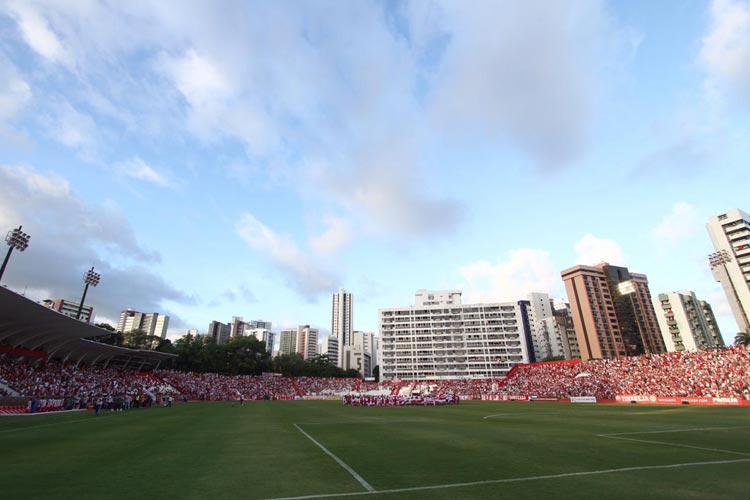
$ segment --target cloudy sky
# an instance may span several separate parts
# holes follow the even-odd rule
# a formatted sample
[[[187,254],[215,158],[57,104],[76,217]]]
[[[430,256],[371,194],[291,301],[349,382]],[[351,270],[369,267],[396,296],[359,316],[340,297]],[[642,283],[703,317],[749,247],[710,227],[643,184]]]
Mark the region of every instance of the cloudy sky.
[[[80,298],[82,273],[93,264],[102,275],[101,284],[88,295],[99,320],[114,320],[123,307],[171,314],[172,337],[235,315],[272,321],[276,327],[306,323],[330,331],[330,295],[342,286],[355,295],[355,329],[377,331],[377,308],[410,305],[417,289],[463,288],[466,300],[517,300],[534,290],[564,296],[560,271],[575,264],[608,261],[648,274],[652,293],[690,288],[714,305],[726,340],[738,330],[705,261],[712,248],[704,226],[708,216],[735,207],[750,210],[750,4],[749,0],[679,1],[303,1],[0,1],[0,231],[22,224],[33,237],[28,251],[14,255],[2,283],[35,298]]]

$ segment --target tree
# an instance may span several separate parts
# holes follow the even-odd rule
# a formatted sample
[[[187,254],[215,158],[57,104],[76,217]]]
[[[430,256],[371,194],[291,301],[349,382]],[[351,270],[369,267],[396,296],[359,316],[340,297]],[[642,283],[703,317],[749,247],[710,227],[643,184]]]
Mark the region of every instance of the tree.
[[[269,356],[266,348],[266,344],[253,336],[239,336],[231,339],[223,346],[226,362],[226,369],[229,374],[260,374],[264,362]]]
[[[148,335],[143,329],[134,329],[123,333],[123,346],[134,349],[150,349],[154,343],[155,339],[159,339],[159,337]]]
[[[379,365],[376,365],[372,370],[372,377],[376,379],[375,380],[379,382],[380,380],[380,369]]]
[[[734,345],[739,346],[750,347],[750,330],[745,331],[737,333],[734,340]]]
[[[546,357],[542,360],[543,362],[558,361],[564,360],[566,359],[565,356],[550,356]]]

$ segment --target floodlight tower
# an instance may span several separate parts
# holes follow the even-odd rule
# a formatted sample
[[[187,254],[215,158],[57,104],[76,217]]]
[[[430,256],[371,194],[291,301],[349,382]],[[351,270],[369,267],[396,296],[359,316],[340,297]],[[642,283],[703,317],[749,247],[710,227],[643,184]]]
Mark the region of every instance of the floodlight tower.
[[[8,251],[0,268],[0,279],[1,279],[11,255],[12,251],[16,249],[22,252],[29,246],[30,235],[22,231],[22,226],[19,227],[8,232],[5,238],[6,243],[9,247]]]
[[[99,273],[94,272],[94,266],[84,274],[83,279],[85,286],[82,298],[80,302],[76,317],[76,319],[80,319],[81,312],[84,304],[89,285],[96,287],[99,283],[101,276]]]

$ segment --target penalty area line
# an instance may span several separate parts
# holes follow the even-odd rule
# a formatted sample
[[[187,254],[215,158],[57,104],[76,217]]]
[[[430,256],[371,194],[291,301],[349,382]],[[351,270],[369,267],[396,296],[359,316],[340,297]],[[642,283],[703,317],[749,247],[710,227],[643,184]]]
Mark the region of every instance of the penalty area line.
[[[322,494],[275,498],[265,500],[297,500],[363,496],[434,490],[468,487],[475,486],[543,480],[585,476],[590,476],[635,471],[669,469],[710,465],[720,465],[750,462],[750,458],[742,459],[684,463],[649,466],[639,466],[599,470],[524,477],[481,481],[414,487],[361,492]]]
[[[684,448],[715,452],[725,453],[744,456],[750,456],[750,453],[741,452],[729,450],[696,446],[676,443],[648,440],[608,435],[599,435],[596,437],[603,437],[611,439],[621,440],[653,444]]]
[[[375,489],[355,471],[338,457],[330,451],[306,432],[297,424],[293,424],[298,430],[316,445],[342,467],[369,492],[375,492]],[[307,497],[299,497],[303,499]]]

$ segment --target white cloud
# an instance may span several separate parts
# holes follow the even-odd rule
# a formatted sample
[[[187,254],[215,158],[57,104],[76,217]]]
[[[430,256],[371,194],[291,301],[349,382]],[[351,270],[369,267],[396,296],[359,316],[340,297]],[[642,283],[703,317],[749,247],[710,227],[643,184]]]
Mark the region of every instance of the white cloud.
[[[49,137],[54,140],[76,151],[89,161],[95,157],[101,138],[102,130],[90,115],[77,109],[66,100],[55,100],[51,105],[48,113],[41,118],[43,124]]]
[[[590,233],[583,236],[574,246],[576,254],[576,264],[588,265],[592,266],[602,262],[607,262],[613,265],[625,266],[626,262],[623,251],[619,244],[613,240],[600,238],[596,237]]]
[[[710,92],[718,92],[727,91],[734,98],[746,105],[750,105],[750,2],[739,0],[714,0],[711,5],[712,22],[708,32],[703,39],[699,56],[699,60],[708,73],[706,84]]]
[[[41,13],[36,10],[34,6],[26,2],[20,1],[9,3],[10,9],[25,42],[37,53],[50,61],[67,65],[71,64],[72,60],[70,55],[64,47],[57,36],[50,28],[48,23]]]
[[[278,234],[249,213],[244,213],[235,226],[235,230],[248,246],[270,261],[281,271],[285,274],[291,284],[296,290],[309,299],[313,299],[317,294],[335,289],[337,280],[333,274],[323,268],[313,257],[310,253],[305,253],[297,247],[290,237]]]
[[[679,202],[672,206],[671,212],[665,216],[662,220],[653,230],[652,235],[658,249],[664,249],[669,246],[687,238],[697,233],[702,226],[702,221],[694,206],[685,202]]]
[[[601,1],[574,2],[554,1],[507,2],[500,5],[493,2],[474,2],[469,9],[464,4],[448,0],[438,3],[444,15],[437,17],[432,36],[448,37],[444,55],[434,75],[435,90],[432,101],[438,117],[446,127],[483,133],[492,141],[502,141],[516,146],[547,168],[563,165],[580,155],[586,145],[595,114],[596,100],[611,69],[627,58],[622,47],[633,50],[632,36],[621,31],[613,22]],[[423,25],[419,31],[425,36]]]
[[[58,2],[47,0],[37,9],[18,2],[14,16],[25,41],[45,58],[71,64],[68,81],[85,100],[85,107],[71,100],[81,114],[85,108],[96,120],[98,136],[115,137],[115,127],[107,134],[110,117],[143,141],[154,140],[153,133],[194,135],[209,144],[227,143],[246,158],[228,158],[225,164],[275,165],[284,173],[273,177],[332,205],[325,210],[345,210],[372,229],[405,237],[448,236],[463,222],[463,204],[448,195],[436,194],[429,175],[436,166],[422,163],[421,150],[443,132],[443,125],[473,132],[475,127],[492,143],[512,144],[543,164],[563,164],[582,152],[595,114],[597,88],[602,85],[602,61],[618,61],[621,33],[606,13],[602,2],[528,2],[502,5],[478,2],[469,9],[454,2],[414,3],[346,2],[327,10],[310,3],[272,2],[226,4],[220,9],[202,2]],[[85,146],[85,121],[72,116],[61,126],[58,140],[79,149]],[[320,167],[314,176],[308,170],[311,163]],[[316,183],[301,187],[310,176]],[[439,125],[424,116],[439,117]]]
[[[103,277],[100,285],[90,293],[90,300],[98,315],[115,319],[124,307],[134,307],[144,310],[160,310],[163,300],[186,304],[195,302],[190,296],[168,284],[154,272],[153,267],[160,259],[159,255],[139,245],[133,228],[116,205],[111,202],[105,202],[97,205],[87,204],[78,197],[66,179],[58,175],[40,172],[30,167],[0,165],[0,220],[3,230],[21,224],[31,236],[29,248],[22,254],[16,255],[3,278],[3,282],[12,288],[21,289],[28,286],[27,295],[40,299],[61,297],[70,300],[77,300],[81,291],[81,274],[93,264]]]
[[[353,230],[348,220],[341,217],[329,216],[324,218],[324,222],[327,226],[324,232],[316,236],[310,238],[310,245],[317,252],[323,254],[334,252],[351,241]]]
[[[0,137],[5,136],[13,136],[12,130],[9,123],[29,102],[32,96],[31,88],[14,65],[9,61],[0,52]]]
[[[462,287],[466,302],[513,301],[525,299],[530,292],[539,292],[548,293],[558,297],[562,295],[562,283],[559,273],[555,268],[548,252],[536,249],[523,248],[509,251],[505,260],[499,261],[494,264],[488,261],[480,261],[463,266],[458,271],[464,280]]]
[[[168,178],[164,174],[160,173],[140,158],[136,156],[126,161],[115,164],[115,168],[118,174],[124,176],[150,183],[161,187],[170,188],[174,188],[174,183]]]

